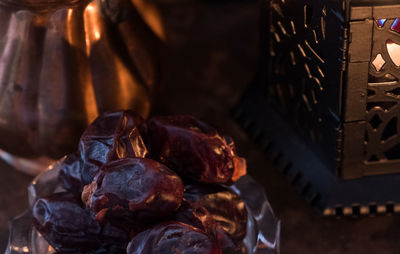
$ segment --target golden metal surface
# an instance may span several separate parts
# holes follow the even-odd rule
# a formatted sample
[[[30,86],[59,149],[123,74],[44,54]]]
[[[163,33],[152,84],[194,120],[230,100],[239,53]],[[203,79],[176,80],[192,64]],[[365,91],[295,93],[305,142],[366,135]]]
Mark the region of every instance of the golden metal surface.
[[[77,141],[84,128],[101,112],[118,109],[134,109],[145,117],[149,114],[151,94],[159,79],[159,39],[147,25],[129,0],[97,0],[91,1],[65,0],[60,1],[38,0],[0,0],[0,148],[17,155],[27,157],[47,156],[53,158],[57,158],[76,149]]]

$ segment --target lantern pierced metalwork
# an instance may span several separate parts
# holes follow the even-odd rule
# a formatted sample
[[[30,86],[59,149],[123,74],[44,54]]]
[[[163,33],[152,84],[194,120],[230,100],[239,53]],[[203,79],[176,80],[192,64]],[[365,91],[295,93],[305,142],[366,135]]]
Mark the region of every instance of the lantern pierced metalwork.
[[[369,207],[370,203],[386,206],[388,201],[393,208],[400,203],[400,197],[394,193],[400,190],[396,181],[400,180],[400,2],[393,0],[271,0],[264,3],[264,24],[261,29],[263,41],[262,66],[256,81],[249,89],[234,111],[236,117],[254,139],[268,151],[281,170],[304,196],[315,206],[322,210],[336,211],[336,207]],[[326,212],[326,214],[339,214],[340,212]],[[384,209],[391,212],[397,209]]]

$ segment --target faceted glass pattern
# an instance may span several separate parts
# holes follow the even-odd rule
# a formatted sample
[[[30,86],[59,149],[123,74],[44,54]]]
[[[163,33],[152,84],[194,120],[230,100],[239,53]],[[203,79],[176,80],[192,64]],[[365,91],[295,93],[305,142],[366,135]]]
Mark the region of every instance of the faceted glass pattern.
[[[245,254],[279,254],[280,236],[280,223],[275,216],[269,203],[263,188],[255,182],[256,181],[247,175],[238,180],[235,184],[231,186],[232,190],[239,194],[245,202],[248,210],[247,234],[243,242],[247,249]],[[10,233],[9,242],[5,254],[54,254],[55,252],[42,236],[36,231],[32,224],[32,214],[30,208],[22,214],[16,217],[10,222]],[[54,193],[59,192],[63,190],[58,181],[58,176],[62,160],[56,163],[46,171],[37,176],[28,188],[29,202],[31,207],[38,198]]]

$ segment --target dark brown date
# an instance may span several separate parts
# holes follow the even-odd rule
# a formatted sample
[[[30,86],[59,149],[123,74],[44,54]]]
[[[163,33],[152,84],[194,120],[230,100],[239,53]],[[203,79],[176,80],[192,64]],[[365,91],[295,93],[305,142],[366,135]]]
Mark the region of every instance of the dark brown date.
[[[217,234],[222,246],[225,248],[240,248],[241,243],[246,234],[247,222],[247,210],[244,202],[241,197],[226,187],[222,186],[192,182],[185,185],[185,189],[184,198],[191,201],[195,207],[204,207],[217,224]]]
[[[135,226],[139,226],[150,221],[167,216],[176,211],[179,207],[182,201],[184,188],[181,179],[174,172],[158,162],[145,158],[133,158],[114,161],[104,165],[95,177],[92,183],[84,188],[82,195],[82,199],[86,204],[90,208],[94,211],[98,220],[102,222],[106,221],[119,222],[126,225]]]
[[[217,132],[217,130],[203,122],[191,116],[168,116],[166,117],[155,117],[149,120],[148,125],[148,131],[146,141],[150,148],[151,157],[162,162],[172,169],[185,176],[188,176],[202,182],[209,183],[216,183],[231,184],[246,173],[246,164],[244,159],[237,156],[234,144],[230,138],[224,137]]]
[[[144,119],[134,112],[129,110],[119,111],[106,113],[96,119],[85,131],[80,138],[79,149],[83,167],[82,168],[82,180],[84,184],[89,184],[101,166],[106,163],[115,160],[123,158],[145,157],[147,153],[147,149],[142,139],[141,134],[139,129],[144,125]]]
[[[179,253],[190,254],[222,254],[222,251],[218,244],[204,232],[196,228],[186,224],[178,222],[168,222],[156,226],[137,235],[132,239],[127,248],[127,254],[175,254]]]
[[[37,200],[32,209],[33,221],[35,227],[58,253],[92,253],[101,248],[105,249],[112,245],[114,249],[121,249],[114,246],[125,246],[121,241],[123,239],[127,240],[127,235],[124,235],[119,232],[118,237],[103,237],[102,233],[103,229],[97,221],[93,219],[91,212],[82,208],[82,203],[72,194],[67,192],[54,194],[47,198],[42,198]],[[110,251],[107,253],[115,253]]]
[[[239,245],[242,241],[246,234],[247,220],[247,210],[244,201],[240,197],[240,196],[230,191],[224,191],[205,195],[195,202],[196,206],[204,207],[210,214],[217,224],[217,227],[221,229],[228,234],[229,237],[233,240],[235,244]]]
[[[107,113],[96,119],[82,135],[78,153],[68,156],[61,165],[59,180],[68,193],[60,193],[38,200],[33,207],[34,224],[37,229],[58,253],[91,254],[214,254],[243,253],[243,239],[246,235],[247,211],[243,200],[227,187],[246,173],[245,159],[238,157],[233,141],[205,123],[189,116],[156,117],[145,123],[141,117],[132,111],[117,111]],[[185,187],[182,180],[175,172],[179,173],[185,180]],[[141,138],[145,137],[146,146]],[[126,249],[131,236],[131,242]]]
[[[172,220],[184,223],[194,227],[201,230],[209,235],[209,237],[213,239],[218,242],[222,249],[224,254],[231,253],[241,251],[242,247],[242,243],[238,241],[234,241],[226,230],[226,228],[222,227],[220,221],[226,219],[222,217],[218,218],[219,223],[216,222],[215,217],[219,215],[214,214],[214,216],[203,206],[201,202],[195,202],[193,203],[184,199],[182,202],[181,206],[175,214]]]
[[[33,217],[33,221],[36,228],[56,251],[69,253],[75,251],[80,253],[98,248],[101,244],[98,238],[101,232],[101,227],[99,223],[92,219],[90,212],[83,209],[80,200],[70,193],[58,193],[46,198],[42,198],[37,200],[32,209]]]
[[[59,181],[64,188],[70,192],[77,194],[79,196],[83,189],[83,184],[81,179],[82,165],[79,154],[75,153],[68,156],[67,156],[61,165],[60,172],[58,178]]]
[[[181,204],[180,208],[178,210],[174,215],[172,219],[174,221],[181,222],[190,225],[203,231],[212,236],[216,237],[216,227],[217,225],[213,218],[207,210],[203,207],[196,205],[191,202],[184,199]]]

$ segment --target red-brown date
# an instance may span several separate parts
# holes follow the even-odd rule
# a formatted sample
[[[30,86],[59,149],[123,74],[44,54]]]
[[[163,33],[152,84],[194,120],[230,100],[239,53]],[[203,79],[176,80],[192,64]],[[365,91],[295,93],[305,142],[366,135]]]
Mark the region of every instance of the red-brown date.
[[[241,243],[247,232],[247,210],[244,202],[241,197],[227,188],[222,186],[192,182],[185,185],[185,189],[184,198],[192,202],[193,206],[205,208],[210,215],[215,221],[217,225],[217,234],[223,248],[240,248]]]
[[[216,183],[231,184],[246,173],[246,164],[244,159],[237,156],[234,144],[230,138],[226,138],[219,134],[216,129],[197,119],[191,116],[168,116],[166,117],[156,117],[152,118],[148,121],[148,125],[146,141],[150,148],[151,157],[162,162],[173,170],[202,182],[209,183]]]
[[[129,244],[127,250],[127,254],[175,254],[179,253],[190,254],[222,254],[222,251],[218,244],[208,235],[202,231],[196,228],[186,224],[178,222],[168,222],[155,226],[155,227],[142,232],[134,237]]]
[[[221,247],[224,254],[231,253],[237,253],[237,251],[241,251],[242,243],[238,241],[234,241],[226,230],[226,228],[221,226],[220,221],[225,219],[222,217],[217,217],[218,223],[215,218],[220,215],[212,214],[203,206],[202,202],[195,202],[193,203],[184,199],[182,202],[181,206],[175,214],[172,220],[184,223],[206,232],[211,238],[216,240]],[[231,221],[231,218],[227,219]]]
[[[183,199],[180,207],[174,215],[172,219],[174,221],[181,222],[190,225],[203,231],[212,236],[216,237],[216,227],[217,225],[215,221],[208,211],[203,207],[196,205],[189,201]]]
[[[129,110],[106,113],[96,119],[85,131],[82,135],[80,140],[79,147],[83,167],[82,170],[82,179],[84,184],[89,184],[101,166],[106,163],[115,160],[123,158],[145,157],[148,151],[141,137],[140,129],[144,124],[144,119],[134,112]]]
[[[129,254],[203,254],[242,253],[242,241],[246,234],[247,218],[247,211],[243,200],[226,186],[232,183],[246,173],[245,160],[237,155],[235,145],[229,137],[224,137],[214,128],[190,116],[154,117],[146,124],[140,116],[131,111],[108,112],[96,119],[83,134],[80,141],[79,153],[68,156],[61,166],[59,180],[68,193],[61,193],[39,199],[33,207],[34,225],[58,253],[93,254],[121,254],[126,252],[129,236],[133,237],[127,250]],[[150,155],[142,139],[143,133],[147,144],[150,148]],[[185,187],[180,177],[173,170],[185,177]]]
[[[139,226],[152,220],[168,216],[179,208],[183,197],[183,184],[179,176],[165,166],[158,162],[145,158],[133,158],[114,161],[104,165],[95,177],[92,183],[84,188],[82,195],[82,199],[86,204],[90,208],[94,211],[98,220],[102,222],[107,221],[120,222],[124,225],[135,226]]]
[[[230,191],[224,191],[205,195],[195,202],[196,205],[203,207],[208,211],[216,222],[218,227],[227,233],[232,240],[237,244],[241,243],[246,234],[247,222],[247,210],[244,201],[240,197],[240,196]]]

